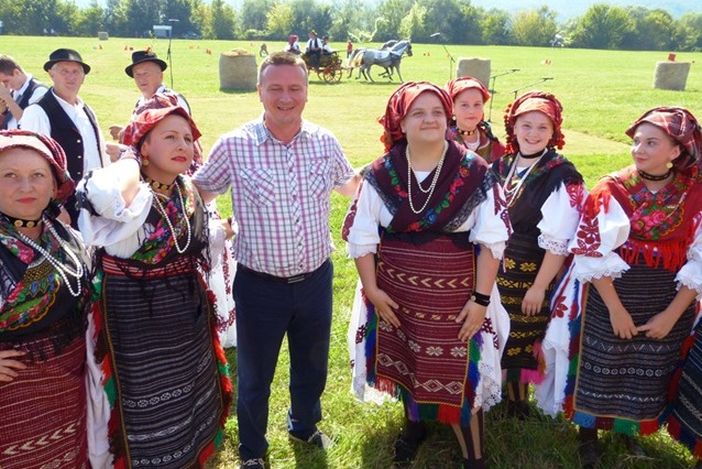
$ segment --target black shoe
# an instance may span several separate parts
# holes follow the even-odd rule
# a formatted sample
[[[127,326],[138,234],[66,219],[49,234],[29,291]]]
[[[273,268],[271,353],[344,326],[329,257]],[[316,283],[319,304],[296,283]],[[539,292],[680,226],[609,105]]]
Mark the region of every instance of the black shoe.
[[[599,461],[600,457],[600,452],[596,441],[586,441],[580,445],[578,450],[582,469],[594,469],[597,465]]]
[[[265,463],[263,458],[252,458],[241,461],[240,469],[265,469]]]
[[[304,435],[297,433],[289,432],[289,437],[293,440],[300,442],[309,444],[314,446],[320,449],[325,450],[329,448],[332,444],[332,440],[326,435],[318,429],[313,432],[314,433]]]
[[[531,414],[531,410],[529,405],[527,401],[515,401],[507,400],[507,416],[510,418],[515,418],[521,421],[527,420]]]
[[[464,458],[463,461],[463,468],[466,469],[486,469],[487,467],[486,463],[484,458],[478,459],[470,459]]]
[[[394,446],[394,455],[393,462],[397,464],[407,464],[412,462],[415,458],[420,445],[426,438],[426,429],[423,422],[407,422],[407,426],[400,434],[395,441]]]

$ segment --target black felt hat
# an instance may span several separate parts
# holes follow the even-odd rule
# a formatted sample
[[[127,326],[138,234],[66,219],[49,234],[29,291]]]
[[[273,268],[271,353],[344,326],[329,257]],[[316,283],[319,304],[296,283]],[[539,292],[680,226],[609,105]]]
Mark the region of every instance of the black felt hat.
[[[167,65],[165,61],[159,59],[155,53],[149,49],[145,50],[132,52],[132,64],[125,68],[125,72],[128,76],[133,78],[133,67],[139,63],[148,62],[153,62],[159,65],[162,71],[166,69]]]
[[[81,65],[86,75],[90,72],[91,68],[88,64],[84,63],[80,54],[73,49],[61,48],[54,51],[50,54],[49,59],[44,65],[44,70],[47,71],[56,63],[65,61],[77,63]]]

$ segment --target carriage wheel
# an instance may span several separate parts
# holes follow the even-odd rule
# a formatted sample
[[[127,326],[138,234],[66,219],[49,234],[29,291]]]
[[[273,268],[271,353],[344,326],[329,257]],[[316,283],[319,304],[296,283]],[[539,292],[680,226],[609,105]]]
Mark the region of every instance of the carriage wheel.
[[[326,67],[321,73],[322,73],[323,78],[326,83],[335,83],[340,81],[341,75],[341,69],[339,68]]]

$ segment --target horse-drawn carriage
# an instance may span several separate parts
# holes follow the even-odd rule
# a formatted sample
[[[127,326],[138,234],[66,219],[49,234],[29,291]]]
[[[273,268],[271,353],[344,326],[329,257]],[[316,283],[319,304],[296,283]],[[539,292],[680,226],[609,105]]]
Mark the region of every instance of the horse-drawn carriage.
[[[312,56],[305,54],[301,55],[307,66],[309,71],[315,71],[319,79],[324,81],[327,83],[335,83],[340,81],[343,68],[342,61],[337,52],[333,52],[329,54],[322,53],[319,57],[319,63],[317,66],[313,63]]]

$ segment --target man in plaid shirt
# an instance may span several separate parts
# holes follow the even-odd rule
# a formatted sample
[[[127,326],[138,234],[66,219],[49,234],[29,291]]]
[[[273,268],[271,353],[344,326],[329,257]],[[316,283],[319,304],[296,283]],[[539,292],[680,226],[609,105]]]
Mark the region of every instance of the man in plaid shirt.
[[[266,433],[270,389],[283,337],[287,334],[289,344],[291,406],[288,413],[288,429],[291,437],[326,449],[331,440],[316,428],[321,418],[320,397],[325,387],[331,324],[333,268],[329,256],[333,248],[329,230],[330,195],[333,188],[345,196],[353,195],[360,180],[347,161],[336,138],[329,131],[302,119],[308,89],[306,65],[297,55],[279,51],[268,56],[260,66],[257,89],[264,108],[263,116],[221,137],[215,144],[206,163],[194,176],[194,181],[206,202],[231,188],[232,208],[240,227],[234,242],[234,256],[239,263],[233,289],[237,312],[238,418],[242,468],[263,468],[267,448]]]

